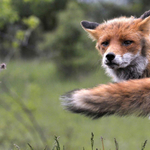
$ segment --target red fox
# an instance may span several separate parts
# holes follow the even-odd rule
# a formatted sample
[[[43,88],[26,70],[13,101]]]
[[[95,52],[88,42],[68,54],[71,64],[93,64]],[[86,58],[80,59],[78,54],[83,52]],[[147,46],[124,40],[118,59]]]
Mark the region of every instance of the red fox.
[[[107,85],[100,85],[94,88],[75,90],[70,92],[60,97],[66,109],[75,113],[79,113],[84,114],[93,118],[98,118],[107,115],[119,115],[121,116],[134,114],[138,116],[147,116],[150,112],[150,78],[145,78],[150,76],[150,11],[146,11],[141,17],[137,18],[132,16],[128,18],[126,17],[122,17],[109,20],[101,24],[94,22],[82,21],[81,25],[83,28],[90,36],[94,40],[96,40],[96,47],[102,56],[102,66],[106,69],[106,73],[113,78],[114,83],[111,83]]]

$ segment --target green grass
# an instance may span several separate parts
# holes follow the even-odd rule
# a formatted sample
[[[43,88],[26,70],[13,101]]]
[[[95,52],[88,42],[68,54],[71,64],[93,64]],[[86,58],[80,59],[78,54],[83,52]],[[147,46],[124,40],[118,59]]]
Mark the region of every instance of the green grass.
[[[98,148],[94,149],[94,135],[95,134],[91,133],[91,150],[102,150],[100,149],[105,150],[106,150],[105,148],[104,141],[104,140],[101,136],[101,148]],[[63,145],[62,149],[60,146],[59,139],[59,137],[55,136],[55,142],[52,148],[50,149],[55,150],[65,150],[66,149],[64,145]],[[117,138],[114,138],[115,150],[119,150],[119,145],[116,139]],[[139,150],[144,150],[146,146],[147,142],[147,140],[145,140],[145,141],[141,147],[141,149]],[[13,145],[15,146],[17,150],[21,150],[19,146],[15,144]],[[30,150],[36,150],[31,146],[28,142],[28,146],[30,147]],[[43,149],[46,150],[48,149],[47,146]],[[84,150],[85,150],[84,146],[83,149]]]
[[[0,149],[16,149],[13,144],[19,145],[20,149],[30,150],[28,143],[36,150],[44,150],[46,146],[52,149],[54,144],[54,138],[59,136],[60,148],[64,145],[66,150],[83,150],[83,146],[85,150],[91,150],[90,133],[94,132],[94,145],[93,149],[100,148],[102,149],[101,137],[103,137],[103,141],[105,146],[105,150],[113,150],[116,148],[113,140],[116,138],[119,145],[119,150],[141,150],[144,141],[148,140],[145,150],[150,150],[150,129],[149,131],[150,121],[148,118],[138,118],[133,116],[120,118],[115,116],[100,118],[102,119],[94,120],[90,119],[78,114],[73,114],[63,109],[59,97],[61,95],[68,91],[78,88],[88,88],[102,83],[106,83],[110,81],[104,73],[102,69],[98,69],[95,71],[91,69],[92,74],[88,75],[80,76],[78,80],[63,80],[59,78],[59,74],[56,74],[56,70],[53,64],[49,62],[29,61],[18,61],[7,64],[7,70],[0,73],[0,78],[1,82],[0,87],[0,119],[1,117],[0,126]]]

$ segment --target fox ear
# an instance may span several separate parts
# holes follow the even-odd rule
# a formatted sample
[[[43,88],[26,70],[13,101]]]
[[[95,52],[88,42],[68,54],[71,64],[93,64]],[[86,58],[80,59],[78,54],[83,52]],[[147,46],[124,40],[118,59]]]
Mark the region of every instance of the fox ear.
[[[147,11],[139,17],[142,19],[144,19],[150,16],[150,10],[148,11]]]
[[[140,19],[142,19],[142,20],[139,24],[139,29],[144,32],[149,34],[150,32],[150,10],[148,11],[146,11],[142,16],[141,14]]]
[[[99,24],[95,22],[83,21],[81,23],[82,28],[87,32],[88,32],[88,33],[93,40],[97,40],[98,39],[98,35],[96,29],[97,26],[99,26]]]
[[[150,34],[150,16],[148,17],[147,17],[144,19],[139,23],[139,27],[140,31],[144,32],[145,33]]]

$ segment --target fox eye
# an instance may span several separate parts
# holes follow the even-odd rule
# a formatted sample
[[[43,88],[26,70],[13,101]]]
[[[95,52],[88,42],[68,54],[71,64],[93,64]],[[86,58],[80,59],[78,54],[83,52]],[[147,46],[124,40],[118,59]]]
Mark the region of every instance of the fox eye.
[[[105,41],[101,43],[102,46],[107,47],[109,45],[109,41]]]
[[[134,42],[130,40],[127,40],[123,42],[123,43],[124,46],[128,46],[132,44]]]

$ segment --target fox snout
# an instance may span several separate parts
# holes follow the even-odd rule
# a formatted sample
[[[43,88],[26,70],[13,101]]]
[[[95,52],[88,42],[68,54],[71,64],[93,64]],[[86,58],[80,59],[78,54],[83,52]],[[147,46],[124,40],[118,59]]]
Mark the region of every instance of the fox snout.
[[[110,52],[106,53],[103,57],[103,66],[106,66],[111,69],[117,69],[120,65],[121,57],[112,52]]]
[[[115,57],[115,54],[111,52],[107,54],[106,57],[108,62],[112,62]]]
[[[110,52],[106,54],[105,57],[105,63],[104,61],[105,65],[106,65],[111,68],[113,69],[114,67],[115,66],[119,64],[116,64],[114,60],[115,60],[116,55],[112,52]]]

